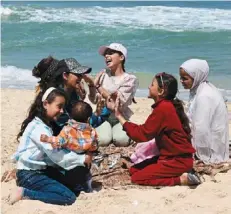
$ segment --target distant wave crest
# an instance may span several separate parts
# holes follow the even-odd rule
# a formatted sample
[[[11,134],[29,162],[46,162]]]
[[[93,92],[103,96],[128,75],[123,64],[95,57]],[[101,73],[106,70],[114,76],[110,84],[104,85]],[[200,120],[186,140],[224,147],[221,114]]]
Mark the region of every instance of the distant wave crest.
[[[0,9],[1,16],[10,16],[8,15],[12,14],[13,11],[9,8],[7,7],[5,8],[1,6]]]
[[[18,68],[14,66],[8,65],[10,66],[2,66],[1,69],[1,75],[0,73],[1,81],[1,87],[6,88],[24,88],[31,89],[35,86],[38,81],[35,77],[32,76],[32,74],[31,70],[26,69]]]
[[[31,70],[19,68],[15,66],[8,65],[6,66],[2,66],[0,75],[1,79],[1,87],[4,88],[15,88],[30,89],[34,89],[34,88],[38,81],[39,80],[32,76],[31,71]],[[140,88],[137,91],[136,96],[141,97],[147,97],[148,95],[148,89],[144,89]],[[220,89],[221,92],[225,98],[229,101],[231,101],[231,90],[224,89]],[[182,99],[187,100],[189,95],[188,90],[180,89],[180,93],[177,95]]]
[[[172,31],[210,31],[231,30],[231,10],[200,8],[187,8],[177,7],[155,6],[141,6],[124,8],[126,7],[111,7],[107,8],[96,6],[98,7],[78,8],[52,8],[48,7],[42,8],[38,8],[30,6],[24,6],[16,7],[1,8],[1,15],[7,14],[12,16],[11,19],[4,20],[7,22],[38,22],[42,23],[51,22],[80,23],[108,27],[122,27],[140,29],[152,29]]]

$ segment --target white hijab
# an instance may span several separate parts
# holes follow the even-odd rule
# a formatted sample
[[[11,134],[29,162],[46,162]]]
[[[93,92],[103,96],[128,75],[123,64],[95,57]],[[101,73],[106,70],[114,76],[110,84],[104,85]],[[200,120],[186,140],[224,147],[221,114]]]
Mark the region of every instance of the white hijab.
[[[209,72],[209,66],[206,60],[196,59],[191,59],[186,61],[179,67],[185,70],[185,72],[189,74],[194,80],[193,84],[190,90],[190,97],[193,97],[196,93],[198,87],[201,83],[206,82],[207,82],[207,80]]]
[[[180,68],[184,69],[194,80],[192,87],[190,90],[190,96],[188,104],[188,109],[187,114],[191,122],[192,127],[192,144],[196,150],[196,154],[201,160],[207,164],[214,163],[218,163],[223,162],[228,160],[229,156],[229,151],[228,147],[229,143],[228,128],[227,109],[223,103],[222,96],[221,94],[215,86],[207,81],[208,76],[209,72],[209,68],[208,64],[205,60],[195,59],[190,59],[182,64]],[[204,91],[203,95],[204,97],[213,95],[213,99],[206,99],[205,97],[206,102],[202,103],[200,100],[196,100],[197,96],[203,91]],[[203,106],[203,109],[196,110],[197,106]]]

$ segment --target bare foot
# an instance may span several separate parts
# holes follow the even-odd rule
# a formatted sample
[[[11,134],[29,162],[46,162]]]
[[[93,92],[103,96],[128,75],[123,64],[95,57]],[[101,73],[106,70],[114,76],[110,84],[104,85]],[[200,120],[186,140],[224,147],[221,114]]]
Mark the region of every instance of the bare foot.
[[[121,158],[121,164],[122,168],[126,168],[128,169],[134,164],[130,162],[124,158]]]
[[[16,169],[12,169],[14,170],[7,170],[3,175],[1,179],[1,182],[7,182],[13,179],[16,179]]]
[[[10,194],[9,199],[9,204],[10,204],[12,205],[20,200],[22,200],[23,196],[23,189],[22,187],[18,187]]]
[[[188,173],[183,173],[180,177],[181,186],[182,185],[188,185],[188,181],[187,176]]]

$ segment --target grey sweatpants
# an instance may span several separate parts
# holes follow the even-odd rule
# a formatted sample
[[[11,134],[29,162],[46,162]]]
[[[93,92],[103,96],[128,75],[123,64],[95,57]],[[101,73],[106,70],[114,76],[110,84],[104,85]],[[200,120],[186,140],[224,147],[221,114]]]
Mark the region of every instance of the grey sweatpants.
[[[98,127],[96,129],[98,136],[99,142],[99,146],[107,146],[111,143],[112,143],[116,146],[121,147],[125,147],[129,145],[130,143],[129,137],[127,135],[125,131],[123,131],[123,129],[122,125],[118,122],[115,124],[111,124],[107,121],[106,121]]]

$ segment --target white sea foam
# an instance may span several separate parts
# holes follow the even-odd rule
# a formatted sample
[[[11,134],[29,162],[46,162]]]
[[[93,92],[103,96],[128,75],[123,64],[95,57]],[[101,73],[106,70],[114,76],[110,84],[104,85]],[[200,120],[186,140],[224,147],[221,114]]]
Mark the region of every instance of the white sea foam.
[[[10,8],[6,7],[5,8],[1,6],[0,8],[0,12],[1,16],[7,16],[11,14],[13,13],[11,12],[13,12]]]
[[[187,8],[177,7],[155,6],[141,6],[124,8],[126,7],[111,7],[107,8],[96,6],[98,7],[78,8],[42,8],[40,9],[28,6],[15,7],[11,9],[4,7],[4,11],[8,9],[15,14],[19,16],[18,20],[21,22],[39,22],[43,23],[48,22],[55,22],[78,23],[90,24],[98,26],[111,27],[121,27],[143,29],[156,29],[172,31],[190,31],[194,30],[201,31],[208,31],[231,30],[231,10],[200,8]]]
[[[33,78],[31,70],[26,69],[18,68],[14,66],[3,66],[2,68],[1,66],[1,71],[0,75],[1,79],[1,87],[6,88],[33,88],[38,80],[34,77]]]
[[[19,68],[12,66],[8,65],[10,66],[5,66],[1,67],[0,77],[1,79],[1,87],[4,88],[17,88],[30,89],[34,89],[34,88],[38,81],[39,80],[32,76],[31,71],[31,70]],[[184,89],[180,89],[179,92],[178,96],[182,99],[184,100],[188,100],[189,95],[189,91]],[[148,89],[139,88],[137,91],[136,96],[141,97],[147,97],[149,92],[148,93]],[[231,102],[231,90],[223,89],[219,89],[225,98],[230,102]]]

